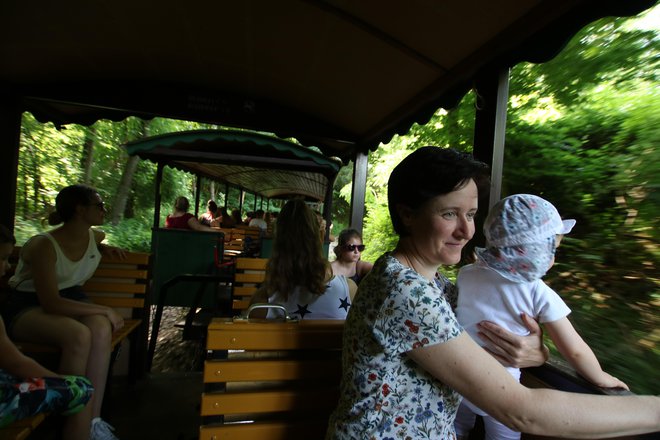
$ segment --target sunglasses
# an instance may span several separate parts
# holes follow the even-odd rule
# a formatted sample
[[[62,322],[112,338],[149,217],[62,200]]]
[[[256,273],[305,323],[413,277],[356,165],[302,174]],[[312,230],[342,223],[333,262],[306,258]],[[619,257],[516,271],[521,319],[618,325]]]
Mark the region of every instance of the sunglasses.
[[[348,244],[343,246],[345,250],[351,251],[352,252],[357,249],[360,252],[364,251],[365,247],[366,246],[362,244],[358,245],[352,244]]]

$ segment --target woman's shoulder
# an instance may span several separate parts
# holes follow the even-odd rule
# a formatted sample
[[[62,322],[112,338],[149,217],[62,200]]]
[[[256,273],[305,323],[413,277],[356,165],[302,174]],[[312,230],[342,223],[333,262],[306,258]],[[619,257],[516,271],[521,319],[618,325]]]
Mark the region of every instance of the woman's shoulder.
[[[55,249],[50,237],[49,238],[48,233],[40,233],[30,238],[22,247],[20,251],[20,258],[28,261],[32,259],[36,256],[55,256]]]
[[[367,261],[359,260],[357,263],[357,272],[362,276],[369,272],[373,267],[373,263]]]

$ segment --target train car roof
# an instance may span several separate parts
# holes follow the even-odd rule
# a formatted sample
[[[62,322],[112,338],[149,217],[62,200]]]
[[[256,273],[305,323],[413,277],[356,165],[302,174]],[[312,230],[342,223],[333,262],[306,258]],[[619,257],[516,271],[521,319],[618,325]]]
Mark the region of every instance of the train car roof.
[[[396,134],[406,132],[414,122],[425,123],[439,107],[452,108],[472,86],[476,75],[487,69],[512,66],[521,61],[542,62],[554,56],[579,29],[593,20],[609,15],[634,15],[654,5],[656,0],[406,0],[278,0],[225,1],[203,0],[194,2],[117,0],[113,2],[77,0],[38,3],[8,0],[0,4],[0,59],[4,60],[0,75],[0,94],[20,97],[23,107],[43,122],[89,124],[99,119],[120,120],[131,115],[147,118],[163,116],[268,132],[319,148],[325,155],[349,158],[357,151],[368,152]]]

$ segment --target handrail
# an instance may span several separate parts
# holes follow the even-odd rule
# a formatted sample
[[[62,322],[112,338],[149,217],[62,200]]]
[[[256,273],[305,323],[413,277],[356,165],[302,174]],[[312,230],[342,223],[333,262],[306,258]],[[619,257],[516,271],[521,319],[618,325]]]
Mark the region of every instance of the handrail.
[[[251,312],[255,310],[262,309],[278,310],[283,313],[283,317],[285,322],[298,322],[298,319],[290,317],[285,307],[279,304],[263,303],[257,303],[250,305],[244,315],[235,319],[241,320],[245,320],[249,321]]]

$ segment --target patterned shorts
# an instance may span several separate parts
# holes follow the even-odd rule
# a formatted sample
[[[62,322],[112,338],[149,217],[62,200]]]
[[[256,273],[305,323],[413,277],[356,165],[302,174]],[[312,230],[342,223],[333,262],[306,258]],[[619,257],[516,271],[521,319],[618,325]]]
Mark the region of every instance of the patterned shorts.
[[[57,412],[66,415],[74,414],[82,410],[93,394],[93,388],[91,383],[87,378],[80,376],[68,376],[21,379],[0,370],[0,428],[9,425],[15,421],[43,413]]]

